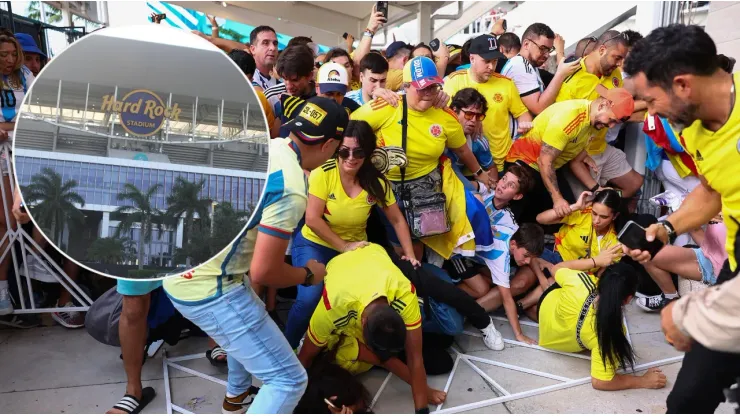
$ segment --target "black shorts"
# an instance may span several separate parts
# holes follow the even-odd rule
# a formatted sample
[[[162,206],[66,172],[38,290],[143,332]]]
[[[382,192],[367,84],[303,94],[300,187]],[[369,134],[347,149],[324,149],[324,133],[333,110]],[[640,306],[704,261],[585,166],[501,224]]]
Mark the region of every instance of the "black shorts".
[[[547,295],[553,291],[557,289],[561,289],[561,287],[558,283],[554,283],[554,284],[547,288],[540,297],[537,304],[537,309],[538,321],[539,323],[539,314],[541,307],[541,305]]]
[[[736,276],[737,273],[731,271],[729,262],[728,258],[724,263],[720,272],[718,275],[716,283],[718,285],[727,281],[731,279]]]
[[[443,264],[443,268],[449,275],[452,280],[456,283],[460,283],[460,281],[468,279],[480,273],[480,265],[468,258],[464,257],[459,257],[449,260],[445,260]]]

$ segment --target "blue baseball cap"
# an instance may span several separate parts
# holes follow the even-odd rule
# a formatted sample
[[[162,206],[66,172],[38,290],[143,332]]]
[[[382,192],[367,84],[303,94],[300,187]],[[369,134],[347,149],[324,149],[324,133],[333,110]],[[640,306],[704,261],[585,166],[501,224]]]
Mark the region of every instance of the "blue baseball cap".
[[[409,48],[409,45],[402,41],[395,41],[390,44],[386,49],[386,58],[390,59],[391,58],[402,48]]]
[[[431,59],[423,56],[419,56],[408,61],[404,67],[403,78],[403,83],[410,83],[414,88],[423,89],[435,84],[443,85],[443,80],[439,77],[436,65]]]
[[[38,47],[35,41],[31,35],[23,33],[17,33],[14,35],[20,45],[23,52],[26,53],[32,53],[40,55],[46,59],[47,57]]]

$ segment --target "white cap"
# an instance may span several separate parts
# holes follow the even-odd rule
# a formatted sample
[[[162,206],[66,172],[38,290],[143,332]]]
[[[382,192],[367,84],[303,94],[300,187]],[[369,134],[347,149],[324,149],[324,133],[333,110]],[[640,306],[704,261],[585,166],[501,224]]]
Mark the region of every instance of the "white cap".
[[[327,62],[320,67],[318,76],[319,90],[321,93],[325,93],[334,91],[342,93],[346,93],[348,88],[348,74],[346,68],[339,64],[332,62]]]

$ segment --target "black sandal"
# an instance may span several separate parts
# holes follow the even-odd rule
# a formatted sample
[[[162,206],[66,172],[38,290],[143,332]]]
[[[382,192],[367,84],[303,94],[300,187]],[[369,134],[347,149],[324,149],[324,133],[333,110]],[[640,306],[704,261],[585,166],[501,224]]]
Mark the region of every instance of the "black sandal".
[[[129,414],[138,414],[153,400],[156,395],[155,390],[151,387],[146,387],[142,389],[142,396],[140,400],[137,400],[134,396],[127,394],[113,406],[113,409],[121,410]]]
[[[226,351],[221,348],[221,347],[217,345],[211,350],[205,352],[206,357],[212,365],[218,367],[222,367],[227,365],[227,355]],[[223,357],[223,359],[219,358]]]

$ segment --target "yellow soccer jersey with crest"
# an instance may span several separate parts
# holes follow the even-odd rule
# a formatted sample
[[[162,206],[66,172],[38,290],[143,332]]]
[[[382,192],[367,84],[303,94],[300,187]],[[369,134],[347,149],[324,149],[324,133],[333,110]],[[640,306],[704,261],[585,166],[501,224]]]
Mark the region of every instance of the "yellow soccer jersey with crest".
[[[354,338],[364,343],[363,331],[361,317],[366,306],[378,298],[385,297],[388,303],[402,317],[408,331],[421,328],[421,315],[415,287],[411,283],[395,265],[384,249],[375,243],[365,247],[341,254],[332,259],[326,266],[327,274],[324,280],[324,287],[321,298],[311,318],[307,335],[309,340],[318,347],[326,347],[332,336],[343,335]]]
[[[596,90],[597,85],[602,85],[608,89],[623,87],[623,82],[621,69],[617,68],[610,74],[599,77],[588,72],[586,68],[586,57],[580,60],[581,67],[564,81],[556,98],[556,102],[577,99],[585,99],[592,101],[600,96]],[[587,150],[590,155],[597,155],[603,153],[606,149],[607,144],[605,139],[608,129],[604,128],[600,130],[596,130],[590,144],[588,145]]]
[[[363,189],[354,199],[349,197],[345,191],[340,178],[337,159],[331,159],[310,173],[308,193],[326,202],[323,217],[333,232],[345,241],[349,242],[366,241],[367,237],[366,228],[371,209],[378,202]],[[322,239],[305,224],[301,232],[306,239],[315,243],[334,249],[331,245]],[[389,185],[386,189],[385,206],[391,205],[397,202]],[[381,180],[381,187],[386,185]]]
[[[698,173],[704,177],[710,186],[722,196],[722,211],[727,229],[726,249],[728,254],[731,270],[737,271],[737,260],[734,251],[736,235],[739,229],[740,213],[740,71],[732,75],[735,88],[735,101],[732,111],[728,120],[718,131],[714,132],[707,130],[700,121],[696,121],[689,127],[683,130],[682,135],[685,149],[692,157],[697,167]]]
[[[576,338],[576,329],[579,315],[588,296],[596,290],[598,279],[594,276],[585,272],[562,268],[555,273],[554,279],[561,288],[555,289],[548,293],[542,302],[538,313],[540,317],[539,328],[539,346],[565,352],[578,352],[582,350]],[[591,376],[599,380],[606,381],[612,380],[616,371],[601,354],[595,329],[595,301],[589,308],[583,323],[580,334],[580,338],[583,344],[591,353]]]
[[[476,83],[471,76],[468,69],[454,72],[447,77],[443,89],[451,98],[459,91],[465,88],[473,88],[480,92],[487,100],[488,110],[483,121],[483,135],[488,139],[491,152],[499,172],[503,170],[504,160],[512,145],[512,134],[509,130],[510,116],[517,118],[529,111],[522,101],[515,84],[512,80],[494,72],[486,83]]]
[[[589,207],[572,213],[560,220],[563,225],[555,235],[555,250],[560,254],[564,261],[569,261],[587,258],[594,258],[599,255],[601,251],[615,245],[619,244],[613,224],[610,228],[601,238],[598,237],[592,223],[592,209]],[[615,259],[615,263],[621,259],[621,255]],[[596,271],[598,267],[590,270]]]
[[[408,163],[404,179],[409,180],[421,177],[433,171],[438,165],[446,147],[456,149],[468,144],[467,140],[456,115],[449,109],[440,109],[433,107],[423,112],[416,111],[409,107],[408,112],[407,141],[406,152]],[[395,108],[382,99],[378,98],[364,105],[351,114],[351,119],[367,121],[376,134],[378,147],[402,147],[402,127],[401,122],[403,113],[401,101]],[[393,166],[386,174],[387,179],[396,182],[401,182],[401,172],[397,166]]]

